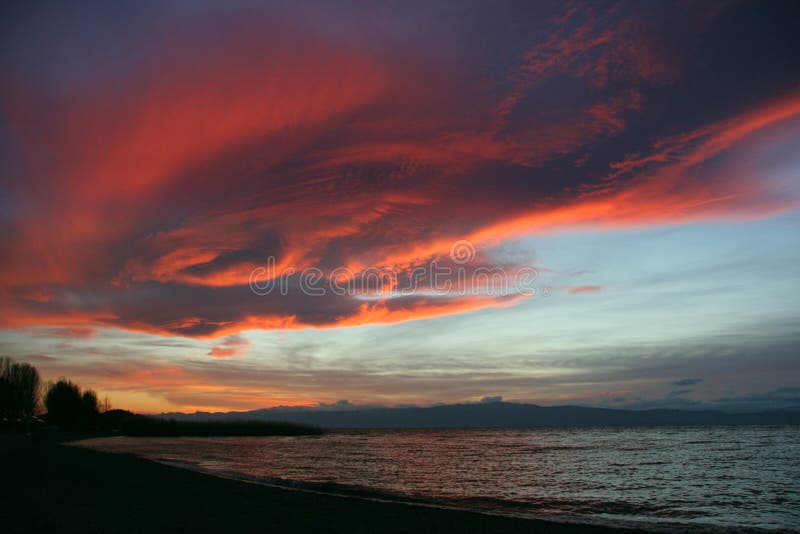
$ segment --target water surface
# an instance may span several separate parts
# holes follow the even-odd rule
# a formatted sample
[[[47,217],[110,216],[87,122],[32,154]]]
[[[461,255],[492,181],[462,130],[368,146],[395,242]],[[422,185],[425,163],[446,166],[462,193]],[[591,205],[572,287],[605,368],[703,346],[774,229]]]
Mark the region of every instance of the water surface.
[[[118,452],[126,452],[221,474],[269,483],[344,493],[391,496],[501,513],[596,523],[723,527],[727,528],[800,529],[800,427],[746,427],[573,428],[543,429],[388,430],[338,431],[321,436],[230,438],[102,438],[83,441],[81,445]]]

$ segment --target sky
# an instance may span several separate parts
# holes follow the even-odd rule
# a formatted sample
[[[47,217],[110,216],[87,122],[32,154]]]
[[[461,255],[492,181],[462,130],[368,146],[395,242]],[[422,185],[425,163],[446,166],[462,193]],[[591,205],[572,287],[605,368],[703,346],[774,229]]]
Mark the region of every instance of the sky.
[[[47,380],[65,376],[108,397],[113,406],[142,412],[247,410],[282,405],[351,404],[396,406],[478,401],[487,397],[523,402],[633,408],[663,407],[753,410],[800,406],[800,79],[795,2],[276,2],[165,2],[6,2],[0,10],[0,354],[35,364]]]

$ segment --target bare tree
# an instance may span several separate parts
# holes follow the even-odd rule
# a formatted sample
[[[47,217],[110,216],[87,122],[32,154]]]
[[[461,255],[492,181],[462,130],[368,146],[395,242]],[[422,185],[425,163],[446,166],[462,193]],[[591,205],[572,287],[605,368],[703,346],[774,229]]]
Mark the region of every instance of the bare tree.
[[[7,357],[0,357],[0,412],[5,419],[12,420],[34,416],[39,405],[41,380],[37,369],[28,363],[17,363]]]
[[[18,386],[19,404],[19,408],[23,417],[33,417],[38,408],[40,387],[41,380],[37,369],[32,365],[25,363],[15,364],[15,375]]]
[[[0,359],[0,417],[4,420],[12,419],[13,403],[13,385],[11,379],[11,369],[14,361],[7,357],[3,356]]]

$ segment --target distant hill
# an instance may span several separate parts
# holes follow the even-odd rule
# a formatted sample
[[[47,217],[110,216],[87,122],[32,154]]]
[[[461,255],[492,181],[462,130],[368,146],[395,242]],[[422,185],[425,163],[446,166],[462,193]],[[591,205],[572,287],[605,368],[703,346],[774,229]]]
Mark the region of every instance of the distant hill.
[[[406,407],[340,408],[293,408],[281,407],[243,412],[210,413],[198,412],[192,414],[166,413],[161,417],[180,420],[264,420],[308,424],[326,428],[469,428],[522,428],[568,426],[636,426],[705,425],[800,424],[800,409],[731,414],[720,411],[691,411],[664,409],[644,410],[627,410],[569,406],[542,407],[537,405],[505,402],[443,405],[427,407]]]

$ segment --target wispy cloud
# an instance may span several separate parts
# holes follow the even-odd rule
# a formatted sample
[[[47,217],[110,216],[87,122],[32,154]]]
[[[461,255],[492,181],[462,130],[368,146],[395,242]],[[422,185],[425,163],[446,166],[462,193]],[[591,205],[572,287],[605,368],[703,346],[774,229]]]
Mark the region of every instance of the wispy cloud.
[[[606,288],[604,286],[594,285],[568,285],[566,286],[562,286],[563,289],[569,293],[574,294],[580,294],[595,293],[601,291]]]
[[[682,387],[695,385],[700,384],[704,382],[704,380],[699,378],[687,378],[681,379],[670,383],[675,386]]]
[[[223,339],[221,343],[213,345],[208,355],[215,358],[225,358],[245,355],[251,344],[249,340],[240,335],[231,335]]]
[[[0,21],[0,327],[4,346],[19,354],[54,355],[47,372],[68,371],[71,362],[89,377],[120,389],[127,380],[179,405],[196,395],[193,406],[252,406],[320,395],[324,385],[337,393],[310,400],[380,400],[380,387],[401,401],[415,401],[439,387],[444,399],[667,397],[670,389],[704,385],[677,399],[715,394],[716,378],[755,372],[748,358],[765,357],[776,369],[788,370],[783,349],[773,356],[741,341],[739,348],[718,345],[702,319],[686,334],[676,330],[673,347],[643,347],[629,320],[646,311],[654,315],[670,307],[662,292],[667,276],[653,273],[655,263],[672,262],[669,284],[681,290],[688,311],[700,299],[735,293],[740,273],[733,273],[734,260],[721,253],[713,274],[738,279],[725,285],[695,282],[710,264],[643,249],[594,250],[594,259],[573,254],[565,240],[541,254],[532,250],[548,239],[578,234],[605,237],[680,225],[709,233],[712,225],[747,222],[796,210],[800,107],[790,43],[799,40],[789,17],[778,17],[779,8],[761,11],[743,3],[517,3],[500,9],[481,3],[458,6],[462,16],[452,17],[452,5],[437,3],[412,11],[398,4],[332,7],[321,1],[311,10],[288,3],[223,8],[214,4],[139,4],[93,11],[27,4]],[[309,294],[299,273],[318,269],[320,281],[335,281],[343,269],[362,281],[372,269],[388,269],[407,282],[422,265],[465,266],[470,277],[480,269],[537,269],[536,288],[548,290],[529,295],[521,291],[434,294],[432,280],[422,276],[413,295]],[[388,358],[360,345],[376,372],[350,360],[338,370],[322,364],[334,346],[304,350],[291,365],[238,357],[261,350],[255,331],[341,332],[342,340],[385,324],[425,349],[400,345]],[[252,274],[273,258],[277,271],[294,270],[277,292],[256,295],[249,286]],[[572,341],[588,339],[598,351],[551,354],[528,336],[557,336],[572,351]],[[705,307],[716,323],[743,321],[747,303]],[[558,325],[544,325],[549,303],[570,302],[570,315]],[[636,279],[648,279],[648,302],[622,302]],[[511,360],[506,366],[491,364],[495,348],[462,341],[481,333]],[[474,257],[466,265],[453,261],[450,247],[462,241],[474,245]],[[766,254],[772,265],[793,265],[775,251],[752,247],[750,258]],[[771,304],[770,315],[792,320],[798,311],[785,302]],[[269,370],[284,382],[260,375],[267,393],[248,380],[254,369]],[[705,251],[706,243],[688,244],[671,255]],[[625,308],[610,327],[602,312]],[[608,348],[608,332],[629,344]],[[86,359],[100,362],[97,372],[84,368]],[[142,338],[106,339],[107,332]],[[791,235],[792,224],[769,235]]]

